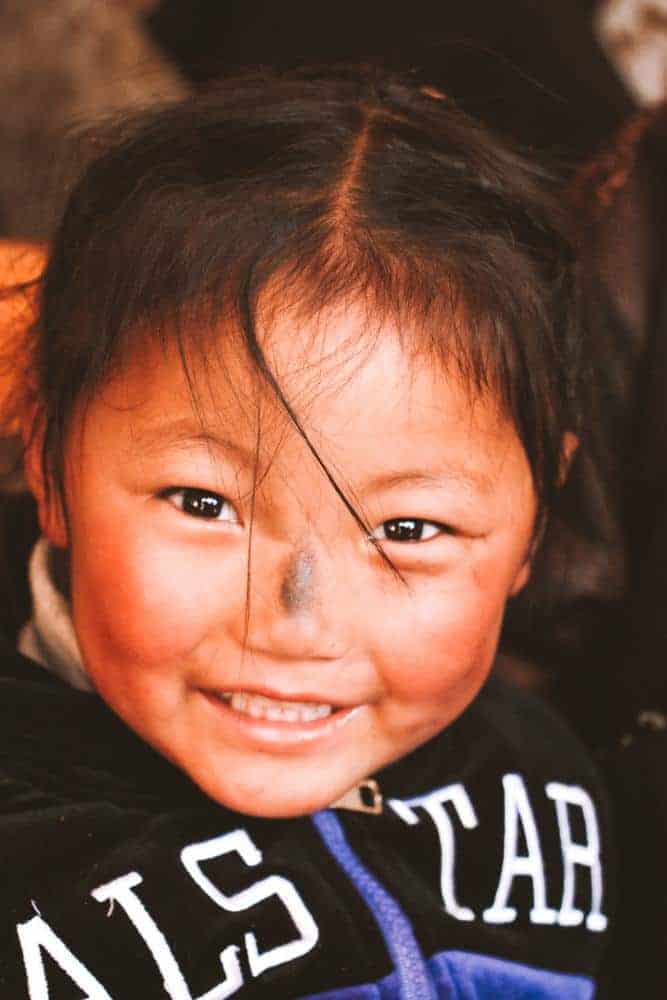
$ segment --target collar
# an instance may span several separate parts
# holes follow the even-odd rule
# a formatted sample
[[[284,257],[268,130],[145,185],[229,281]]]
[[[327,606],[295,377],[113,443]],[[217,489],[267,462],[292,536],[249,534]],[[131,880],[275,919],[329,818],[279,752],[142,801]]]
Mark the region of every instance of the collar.
[[[42,536],[35,545],[29,563],[29,581],[32,599],[33,613],[31,618],[19,634],[18,651],[29,657],[79,691],[93,692],[94,688],[84,666],[72,621],[70,603],[65,595],[57,586],[54,566],[57,550]]]

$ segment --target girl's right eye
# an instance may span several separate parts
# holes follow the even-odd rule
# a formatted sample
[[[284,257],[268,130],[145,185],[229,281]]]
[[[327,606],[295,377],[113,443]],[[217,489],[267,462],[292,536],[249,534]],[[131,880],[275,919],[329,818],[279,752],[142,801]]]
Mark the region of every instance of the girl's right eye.
[[[235,510],[231,503],[222,495],[212,492],[189,487],[171,487],[160,495],[182,512],[196,518],[219,521],[230,523],[239,523],[239,519]]]

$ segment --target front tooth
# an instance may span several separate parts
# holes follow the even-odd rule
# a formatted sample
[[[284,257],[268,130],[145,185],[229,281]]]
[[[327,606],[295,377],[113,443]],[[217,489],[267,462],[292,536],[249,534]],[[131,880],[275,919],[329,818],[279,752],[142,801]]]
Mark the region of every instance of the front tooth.
[[[280,702],[276,702],[272,704],[264,704],[262,713],[264,717],[270,721],[282,721],[284,718],[284,710]]]

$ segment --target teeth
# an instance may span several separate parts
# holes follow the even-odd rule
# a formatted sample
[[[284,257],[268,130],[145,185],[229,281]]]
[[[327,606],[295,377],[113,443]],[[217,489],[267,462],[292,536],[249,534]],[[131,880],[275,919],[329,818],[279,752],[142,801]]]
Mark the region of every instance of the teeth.
[[[327,717],[332,713],[332,706],[318,703],[299,703],[291,701],[283,701],[245,692],[221,693],[221,698],[230,705],[233,710],[260,719],[265,719],[269,721],[308,722]]]

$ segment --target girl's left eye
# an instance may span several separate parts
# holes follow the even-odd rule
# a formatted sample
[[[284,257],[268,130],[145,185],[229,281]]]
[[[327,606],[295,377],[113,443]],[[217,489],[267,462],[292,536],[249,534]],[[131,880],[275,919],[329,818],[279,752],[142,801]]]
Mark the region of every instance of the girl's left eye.
[[[444,525],[431,521],[415,518],[396,518],[383,522],[373,534],[373,537],[381,541],[412,543],[427,541],[441,534],[451,534],[451,530]]]
[[[225,497],[219,494],[194,488],[184,488],[174,487],[164,491],[161,495],[185,514],[202,519],[221,521],[231,523],[238,523],[239,519],[233,506]]]

